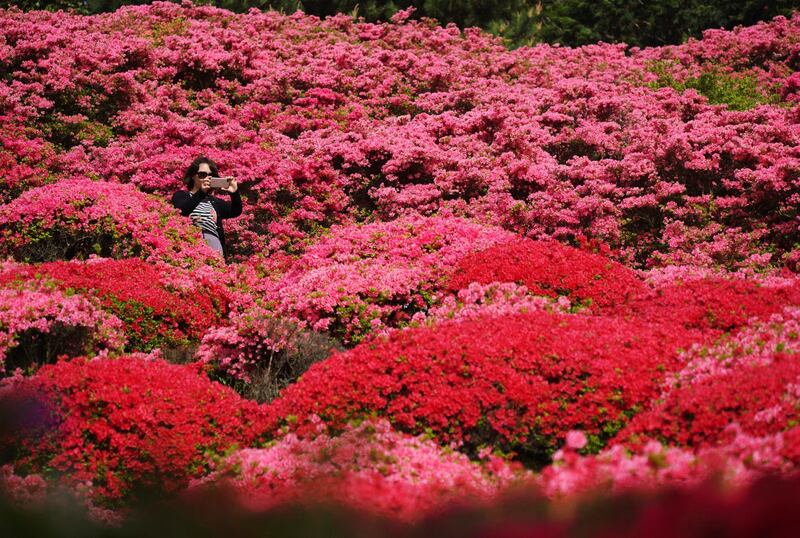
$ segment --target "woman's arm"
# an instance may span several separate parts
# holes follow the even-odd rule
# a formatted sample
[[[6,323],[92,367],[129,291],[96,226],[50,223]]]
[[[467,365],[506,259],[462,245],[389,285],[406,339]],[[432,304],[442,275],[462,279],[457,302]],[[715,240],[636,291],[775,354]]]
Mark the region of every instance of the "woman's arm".
[[[242,211],[242,201],[238,190],[230,193],[232,199],[228,202],[220,200],[218,207],[218,211],[220,218],[224,219],[237,217],[241,215]]]
[[[181,214],[188,217],[197,206],[205,197],[206,193],[201,190],[193,195],[188,191],[179,191],[174,194],[172,198],[172,202],[175,207],[181,210]]]

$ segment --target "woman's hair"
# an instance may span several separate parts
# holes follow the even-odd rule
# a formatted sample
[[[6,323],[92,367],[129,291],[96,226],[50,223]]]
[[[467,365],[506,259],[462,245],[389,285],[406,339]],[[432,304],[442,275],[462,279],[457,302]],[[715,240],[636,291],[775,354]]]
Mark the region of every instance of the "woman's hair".
[[[184,175],[184,182],[189,190],[193,187],[194,176],[198,171],[200,164],[207,163],[213,176],[219,176],[218,166],[209,158],[204,156],[199,156],[193,160],[191,164],[187,168]]]

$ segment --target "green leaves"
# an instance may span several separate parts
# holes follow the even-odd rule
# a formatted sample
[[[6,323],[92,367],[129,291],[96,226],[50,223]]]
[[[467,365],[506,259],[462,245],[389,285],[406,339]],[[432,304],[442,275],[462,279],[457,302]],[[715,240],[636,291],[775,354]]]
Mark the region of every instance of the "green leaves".
[[[467,0],[402,0],[398,1],[372,0],[338,0],[330,1],[307,0],[194,0],[196,5],[210,5],[240,13],[253,8],[264,10],[274,9],[289,14],[299,10],[322,17],[343,13],[372,22],[387,21],[400,10],[413,6],[416,10],[412,16],[436,18],[442,25],[452,22],[461,28],[479,27],[502,38],[511,48],[543,42],[575,46],[601,41],[626,43],[637,46],[651,46],[680,43],[690,37],[700,38],[704,29],[753,24],[781,14],[788,15],[795,3],[791,0],[735,0],[731,2],[718,0],[657,0],[649,3],[639,0],[605,0],[592,2],[585,0],[502,0],[487,1]],[[58,0],[54,2],[43,2],[38,0],[0,1],[0,8],[13,4],[25,10],[44,9],[50,10],[73,9],[80,13],[90,14],[114,11],[122,6],[150,3],[145,0]],[[160,39],[163,33],[154,31],[154,40]]]
[[[763,87],[753,76],[735,73],[725,73],[714,67],[710,68],[696,77],[691,77],[681,81],[673,77],[671,70],[673,63],[665,60],[651,63],[649,70],[658,76],[657,80],[648,85],[653,88],[670,87],[680,92],[692,89],[705,96],[711,104],[723,104],[732,110],[746,110],[762,104],[772,104],[780,102],[780,95],[772,89]]]

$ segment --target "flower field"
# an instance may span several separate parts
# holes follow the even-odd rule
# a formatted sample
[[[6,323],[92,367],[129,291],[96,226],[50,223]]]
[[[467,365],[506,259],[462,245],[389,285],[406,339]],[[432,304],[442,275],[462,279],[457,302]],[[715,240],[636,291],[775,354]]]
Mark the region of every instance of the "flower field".
[[[0,485],[5,509],[49,510],[53,498],[68,491],[87,512],[86,525],[148,524],[141,506],[165,501],[188,532],[195,503],[239,524],[279,525],[295,510],[310,510],[346,534],[517,536],[700,536],[705,525],[728,537],[800,529],[800,20],[800,13],[729,31],[715,30],[680,45],[644,49],[604,43],[575,48],[547,44],[510,50],[488,33],[416,18],[412,8],[374,25],[344,14],[327,18],[254,10],[241,14],[185,1],[126,7],[97,16],[0,9]],[[225,226],[231,261],[226,265],[170,202],[191,159],[206,154],[239,183],[245,210]]]

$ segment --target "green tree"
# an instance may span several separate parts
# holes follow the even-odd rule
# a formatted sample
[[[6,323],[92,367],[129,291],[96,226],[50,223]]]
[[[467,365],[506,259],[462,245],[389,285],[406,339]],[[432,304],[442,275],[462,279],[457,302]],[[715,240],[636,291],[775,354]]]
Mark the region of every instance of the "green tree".
[[[750,25],[762,20],[767,20],[779,14],[789,15],[798,5],[796,0],[660,0],[653,1],[634,0],[546,0],[543,6],[537,40],[576,46],[601,41],[626,43],[639,46],[654,46],[679,43],[690,37],[700,37],[703,30],[710,28],[730,28],[739,24]]]
[[[56,11],[61,9],[66,10],[72,9],[80,13],[89,13],[85,0],[58,0],[52,1],[30,0],[14,0],[10,1],[4,0],[0,0],[0,8],[8,8],[12,6],[16,6],[25,11],[36,10],[45,10]]]
[[[199,4],[211,4],[237,12],[244,12],[251,8],[270,9],[291,13],[299,9],[309,14],[325,17],[341,12],[361,17],[368,21],[387,20],[399,10],[414,6],[418,17],[433,17],[443,24],[453,22],[462,28],[473,26],[481,27],[503,38],[512,47],[544,42],[574,46],[599,42],[623,42],[639,46],[654,46],[679,43],[690,37],[700,37],[705,28],[730,28],[736,25],[750,25],[780,14],[788,15],[799,6],[795,0],[494,0],[194,0]],[[0,7],[15,4],[24,9],[61,9],[71,7],[81,12],[95,13],[112,11],[123,5],[148,3],[153,0],[58,0],[51,2],[36,0],[0,0]]]

